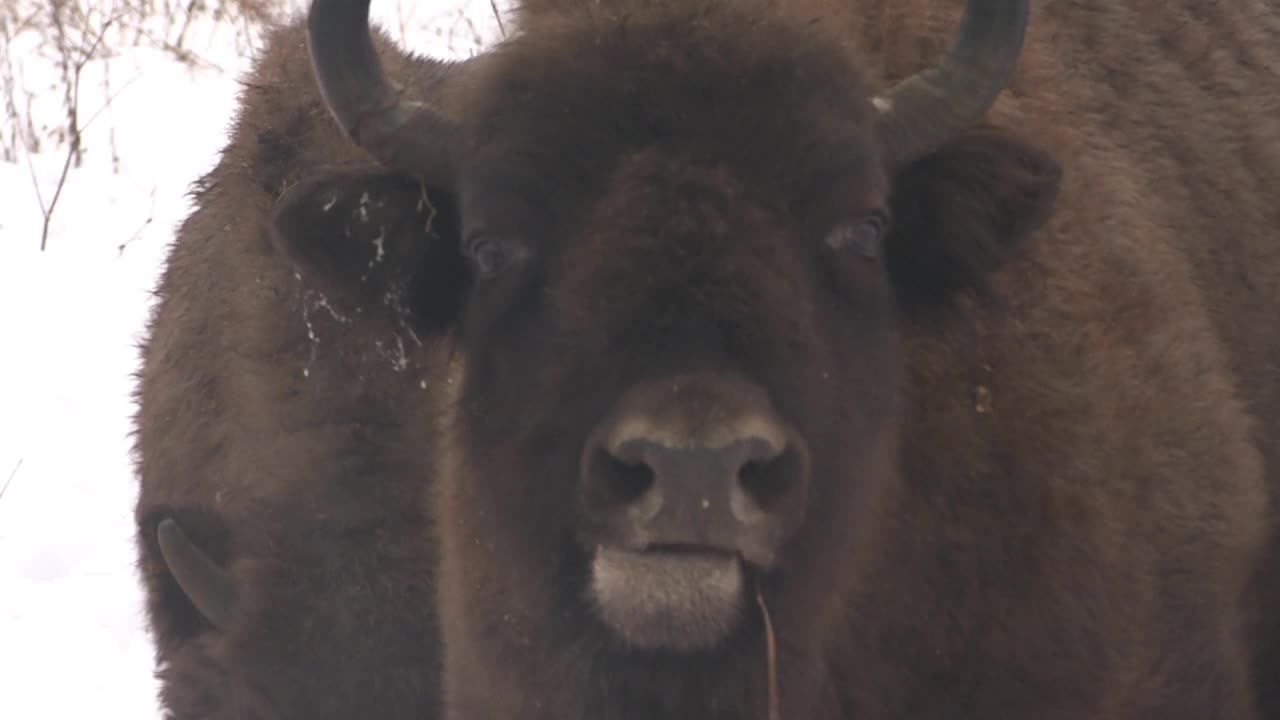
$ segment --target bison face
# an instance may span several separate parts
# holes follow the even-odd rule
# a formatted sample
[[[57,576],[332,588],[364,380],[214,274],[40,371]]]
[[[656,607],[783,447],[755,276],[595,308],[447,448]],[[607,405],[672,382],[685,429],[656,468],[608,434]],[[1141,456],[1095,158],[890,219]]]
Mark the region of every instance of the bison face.
[[[475,279],[461,329],[468,360],[456,435],[462,466],[453,478],[472,512],[492,522],[479,536],[505,538],[546,569],[548,584],[571,606],[582,605],[631,646],[686,650],[707,648],[725,639],[743,617],[753,579],[820,556],[824,548],[848,548],[872,523],[878,493],[887,476],[898,378],[891,285],[881,250],[888,214],[881,171],[869,160],[854,162],[815,197],[790,202],[773,182],[748,180],[745,171],[719,159],[653,147],[617,155],[598,178],[595,197],[533,202],[489,167],[469,175],[462,185],[464,248]]]
[[[704,652],[758,626],[751,594],[763,587],[780,610],[803,596],[817,616],[868,555],[882,495],[892,484],[901,366],[897,336],[900,323],[975,284],[1043,217],[1057,179],[1051,160],[995,132],[970,132],[896,171],[882,143],[870,91],[838,46],[815,43],[811,31],[780,25],[766,42],[732,32],[709,34],[685,23],[633,22],[623,36],[587,31],[512,43],[480,66],[464,100],[473,135],[459,171],[460,247],[473,279],[459,322],[467,369],[452,432],[457,461],[444,481],[443,515],[459,558],[460,585],[480,586],[473,567],[499,568],[526,579],[508,590],[578,624],[565,632],[584,633],[597,626],[628,648]]]
[[[758,592],[799,642],[813,642],[871,547],[881,499],[892,486],[902,358],[898,329],[981,284],[1047,216],[1059,183],[1057,165],[1045,154],[994,129],[972,128],[1009,76],[1025,20],[1025,4],[973,2],[958,47],[938,68],[875,98],[841,43],[810,22],[747,14],[742,8],[699,8],[689,17],[671,10],[545,24],[458,68],[433,101],[412,106],[382,77],[361,23],[367,4],[317,0],[311,15],[313,60],[330,109],[350,134],[384,163],[424,179],[459,229],[434,240],[411,269],[423,328],[455,327],[464,354],[462,387],[443,424],[447,438],[435,503],[442,546],[441,607],[454,671],[506,660],[467,655],[476,636],[500,634],[519,646],[697,653],[732,647],[761,628],[747,601]],[[314,247],[317,234],[296,226],[280,231],[290,248]],[[421,207],[404,199],[406,218]]]

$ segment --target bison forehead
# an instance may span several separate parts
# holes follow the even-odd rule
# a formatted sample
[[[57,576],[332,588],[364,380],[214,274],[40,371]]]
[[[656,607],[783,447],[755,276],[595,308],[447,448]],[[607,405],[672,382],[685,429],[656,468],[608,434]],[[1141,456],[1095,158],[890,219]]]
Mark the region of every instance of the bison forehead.
[[[807,286],[812,260],[785,205],[749,186],[722,167],[709,167],[661,150],[636,153],[621,160],[601,189],[602,196],[564,245],[553,284],[553,297],[572,318],[572,306],[585,304],[596,314],[638,305],[646,305],[647,317],[660,320],[665,314],[651,304],[657,300],[689,321],[688,313],[711,308],[722,320],[756,318],[765,310],[787,308],[790,316],[805,316],[811,299]]]
[[[771,17],[749,17],[730,7],[701,8],[690,17],[670,12],[569,24],[565,28],[514,38],[489,56],[477,59],[475,73],[459,93],[475,147],[471,157],[507,156],[574,187],[593,187],[625,151],[659,145],[695,153],[724,162],[745,173],[757,172],[774,179],[803,176],[812,166],[826,164],[836,155],[862,156],[878,153],[870,130],[876,113],[867,98],[872,94],[842,44],[817,25]]]

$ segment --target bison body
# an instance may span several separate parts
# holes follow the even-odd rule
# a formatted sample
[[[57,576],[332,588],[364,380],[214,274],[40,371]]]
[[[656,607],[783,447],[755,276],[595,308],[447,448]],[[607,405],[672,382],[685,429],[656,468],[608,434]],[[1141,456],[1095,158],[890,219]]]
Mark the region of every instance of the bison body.
[[[1280,15],[1266,2],[1035,2],[1015,74],[992,85],[946,69],[924,82],[977,83],[940,106],[905,79],[936,62],[954,33],[964,2],[527,1],[510,40],[458,66],[412,57],[374,35],[387,86],[359,44],[364,7],[318,0],[310,23],[278,30],[244,88],[241,112],[219,165],[201,181],[160,285],[139,388],[140,547],[167,706],[177,718],[765,719],[774,705],[784,718],[1197,718],[1280,718],[1274,499],[1280,419],[1280,204]],[[1019,24],[994,4],[974,3],[992,27]]]

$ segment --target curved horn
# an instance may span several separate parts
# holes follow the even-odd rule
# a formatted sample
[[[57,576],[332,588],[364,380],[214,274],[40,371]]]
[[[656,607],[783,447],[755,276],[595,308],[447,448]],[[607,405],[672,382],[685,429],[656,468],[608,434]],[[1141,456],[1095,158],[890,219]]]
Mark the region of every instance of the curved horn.
[[[1029,0],[969,0],[964,10],[958,31],[944,56],[937,65],[904,80],[873,102],[881,112],[881,134],[895,164],[905,164],[938,148],[949,138],[980,120],[1011,80],[1022,47],[1029,14]]]
[[[454,182],[460,127],[433,107],[403,99],[399,90],[389,83],[372,43],[368,21],[369,0],[312,0],[308,18],[308,43],[312,66],[323,101],[345,132],[382,164],[421,176],[430,183],[447,188]]]
[[[236,615],[237,593],[233,578],[227,571],[217,565],[195,545],[177,523],[171,517],[160,521],[157,527],[157,540],[165,562],[178,584],[198,611],[217,629],[226,629],[231,625]]]

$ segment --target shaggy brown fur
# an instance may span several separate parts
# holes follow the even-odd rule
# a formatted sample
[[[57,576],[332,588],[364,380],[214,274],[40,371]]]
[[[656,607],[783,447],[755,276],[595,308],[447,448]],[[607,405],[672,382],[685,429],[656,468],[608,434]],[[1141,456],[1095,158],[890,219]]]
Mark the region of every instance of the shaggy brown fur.
[[[409,268],[430,260],[430,242],[440,234],[455,235],[446,212],[432,217],[416,182],[373,174],[374,164],[342,138],[319,99],[308,64],[304,34],[296,27],[278,33],[243,89],[241,114],[220,163],[195,189],[196,210],[183,226],[160,285],[141,375],[137,447],[142,487],[138,509],[142,562],[158,644],[164,704],[179,718],[424,718],[438,715],[439,660],[430,515],[420,499],[431,478],[432,438],[405,426],[444,382],[414,337],[428,317],[407,309],[431,291],[412,285]],[[242,595],[236,626],[216,632],[197,614],[164,568],[154,538],[155,524],[165,515],[174,515],[201,548],[230,569]],[[289,258],[273,245],[272,220],[316,223],[310,212],[330,222],[331,232]],[[430,66],[411,62],[387,48],[395,73],[425,76]],[[296,202],[296,198],[323,197],[318,207]]]
[[[937,59],[963,1],[704,2],[528,0],[519,33],[448,97],[474,132],[456,197],[381,171],[342,141],[318,101],[297,27],[279,32],[246,90],[243,112],[221,164],[204,180],[161,287],[139,391],[140,537],[168,703],[178,717],[397,717],[594,719],[765,718],[763,632],[755,615],[713,651],[674,654],[626,647],[599,622],[584,594],[593,538],[576,511],[579,455],[588,435],[627,387],[699,370],[749,378],[804,438],[813,462],[804,523],[760,580],[777,636],[780,698],[784,718],[1280,718],[1280,630],[1271,619],[1280,591],[1265,545],[1278,478],[1280,250],[1280,14],[1263,1],[1037,2],[1017,79],[980,126],[906,168],[880,168],[867,95]],[[193,610],[155,553],[153,526],[169,514],[234,575],[244,599],[236,626],[215,631]],[[830,226],[876,209],[886,198],[894,220],[882,263],[820,248]],[[494,279],[477,280],[456,249],[482,227],[528,256]],[[459,388],[437,436],[435,410],[448,383],[436,332],[454,327],[462,357]],[[433,68],[382,47],[389,72],[420,91],[432,84]]]

